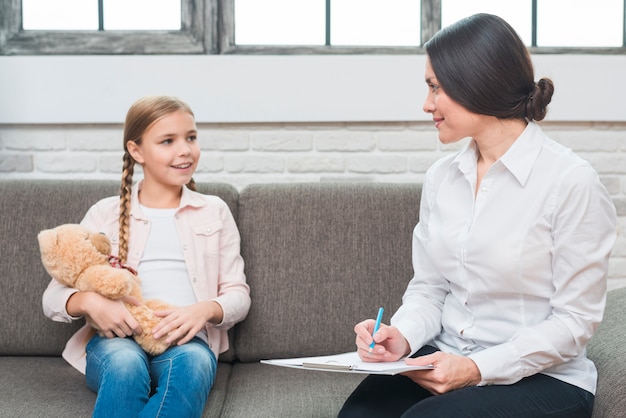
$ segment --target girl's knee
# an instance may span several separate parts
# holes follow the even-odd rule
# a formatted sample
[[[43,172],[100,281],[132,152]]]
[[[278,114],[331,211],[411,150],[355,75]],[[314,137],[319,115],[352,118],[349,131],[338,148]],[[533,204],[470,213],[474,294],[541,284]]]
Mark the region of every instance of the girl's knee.
[[[102,387],[108,388],[112,385],[123,391],[132,392],[136,390],[141,393],[148,392],[150,385],[150,380],[148,363],[146,354],[125,342],[113,341],[122,339],[113,339],[93,344],[87,355],[86,380],[89,388],[98,393]]]
[[[193,345],[187,353],[187,362],[195,365],[199,369],[210,370],[214,370],[216,367],[216,361],[215,357],[211,351],[203,347],[198,345]]]
[[[196,382],[196,384],[207,384],[209,388],[211,387],[216,373],[217,363],[214,354],[207,348],[199,344],[188,344],[181,346],[182,350],[175,356],[175,361],[180,368],[185,371],[190,382]]]
[[[147,359],[140,353],[133,351],[118,351],[107,359],[107,368],[117,370],[115,371],[121,375],[127,374],[135,376],[143,373],[147,374],[149,369]]]
[[[114,338],[110,339],[103,339],[97,342],[97,344],[88,348],[87,357],[88,365],[91,363],[101,369],[118,373],[121,375],[136,375],[148,372],[148,360],[146,354],[137,345],[134,341],[120,338]]]

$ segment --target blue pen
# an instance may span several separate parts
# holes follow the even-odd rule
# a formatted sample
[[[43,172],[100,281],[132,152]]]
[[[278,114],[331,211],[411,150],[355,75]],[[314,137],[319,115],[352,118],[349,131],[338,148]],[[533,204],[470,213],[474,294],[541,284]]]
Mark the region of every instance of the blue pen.
[[[376,320],[375,326],[373,331],[372,336],[373,337],[379,329],[382,319],[384,310],[382,306],[381,308],[379,308],[378,314]],[[370,345],[370,350],[374,349],[375,344],[374,340]]]

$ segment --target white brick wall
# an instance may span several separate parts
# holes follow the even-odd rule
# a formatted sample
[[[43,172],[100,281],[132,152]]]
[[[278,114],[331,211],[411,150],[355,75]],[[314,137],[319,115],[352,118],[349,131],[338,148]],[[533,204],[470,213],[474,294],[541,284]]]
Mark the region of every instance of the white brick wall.
[[[444,146],[439,143],[431,122],[410,123],[226,124],[199,124],[199,138],[203,153],[195,178],[199,181],[218,181],[232,184],[239,189],[250,183],[275,182],[361,181],[370,182],[419,182],[427,168],[436,160],[447,153],[458,148],[459,144]],[[0,178],[54,178],[119,179],[121,170],[122,125],[0,125]],[[626,123],[577,122],[573,123],[544,122],[544,130],[554,139],[567,146],[592,163],[614,200],[619,217],[618,237],[609,266],[609,288],[626,287]]]

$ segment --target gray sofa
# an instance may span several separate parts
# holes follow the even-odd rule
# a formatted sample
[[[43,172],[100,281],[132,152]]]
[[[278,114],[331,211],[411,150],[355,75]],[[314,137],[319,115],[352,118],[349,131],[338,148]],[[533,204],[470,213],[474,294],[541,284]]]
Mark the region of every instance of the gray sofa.
[[[386,307],[385,322],[396,309],[412,272],[410,262],[411,233],[418,216],[420,186],[403,184],[323,183],[319,184],[250,185],[240,192],[226,184],[199,184],[200,191],[218,195],[228,203],[238,223],[242,238],[242,247],[253,303],[248,318],[230,331],[231,349],[220,357],[217,379],[205,411],[204,417],[332,417],[363,376],[289,369],[260,364],[260,359],[329,354],[352,350],[354,346],[353,324],[362,319],[375,316],[378,306]],[[117,194],[117,183],[106,181],[62,181],[0,180],[0,379],[0,417],[90,417],[95,395],[86,388],[83,376],[65,363],[60,354],[67,339],[80,324],[55,323],[42,316],[41,295],[49,279],[41,265],[36,238],[38,231],[64,223],[80,221],[87,208],[99,198]],[[599,386],[593,415],[597,417],[626,417],[626,288],[610,292],[605,320],[588,350],[599,369]]]

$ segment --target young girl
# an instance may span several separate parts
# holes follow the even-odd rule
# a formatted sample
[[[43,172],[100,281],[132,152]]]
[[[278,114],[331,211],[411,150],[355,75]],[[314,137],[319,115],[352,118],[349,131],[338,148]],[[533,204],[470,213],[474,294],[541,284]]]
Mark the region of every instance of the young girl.
[[[52,320],[67,322],[84,317],[104,335],[95,334],[93,326],[85,325],[68,342],[62,357],[86,375],[87,386],[98,393],[93,417],[201,417],[216,372],[217,356],[228,348],[227,330],[247,315],[250,305],[249,288],[245,281],[238,229],[226,203],[217,197],[197,193],[192,177],[200,156],[194,115],[187,104],[173,97],[146,97],[131,105],[125,120],[123,170],[120,196],[103,199],[90,208],[82,222],[87,228],[107,235],[122,262],[136,269],[142,281],[143,296],[147,299],[160,299],[178,308],[155,313],[162,319],[154,331],[155,338],[164,338],[173,345],[161,355],[151,356],[144,352],[130,336],[142,331],[121,301],[110,300],[92,292],[82,292],[63,286],[53,279],[43,295],[44,313]],[[132,180],[135,162],[142,166],[145,179],[132,187]]]

